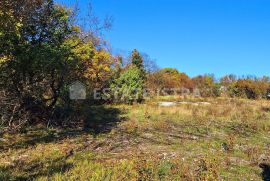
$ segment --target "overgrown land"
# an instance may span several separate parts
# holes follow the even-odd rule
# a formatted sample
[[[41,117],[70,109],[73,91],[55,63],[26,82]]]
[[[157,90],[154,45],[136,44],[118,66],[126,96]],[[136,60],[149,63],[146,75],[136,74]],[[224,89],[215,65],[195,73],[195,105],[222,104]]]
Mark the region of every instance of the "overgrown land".
[[[172,107],[160,107],[153,101],[138,105],[128,106],[124,105],[110,106],[99,106],[89,107],[90,118],[88,123],[93,125],[87,130],[82,128],[72,129],[58,129],[54,128],[48,129],[34,127],[25,129],[19,134],[4,134],[1,141],[0,166],[0,180],[14,179],[19,180],[35,179],[40,180],[244,180],[269,180],[269,168],[268,164],[270,160],[269,154],[270,138],[270,104],[266,101],[257,101],[226,99],[207,99],[211,105],[180,105]]]
[[[123,180],[270,180],[270,101],[270,78],[266,77],[242,76],[228,75],[218,79],[213,75],[202,75],[191,77],[173,68],[159,68],[149,56],[135,49],[126,57],[122,55],[112,55],[107,41],[102,38],[103,33],[111,27],[113,19],[109,16],[102,21],[89,10],[88,16],[83,19],[78,17],[76,8],[69,8],[56,3],[52,0],[0,0],[0,180],[110,180],[114,181]],[[86,100],[71,100],[70,87],[78,81],[87,94]]]

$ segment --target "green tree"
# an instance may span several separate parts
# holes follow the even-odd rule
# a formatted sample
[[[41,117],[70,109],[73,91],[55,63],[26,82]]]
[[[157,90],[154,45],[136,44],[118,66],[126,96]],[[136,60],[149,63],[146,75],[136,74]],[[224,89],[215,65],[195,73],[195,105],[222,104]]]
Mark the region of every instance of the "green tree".
[[[143,58],[140,54],[136,49],[134,49],[131,54],[131,64],[135,66],[140,70],[142,78],[145,79],[146,74],[144,66],[144,62]]]
[[[92,39],[83,36],[85,33],[77,25],[73,23],[73,12],[66,8],[56,4],[51,0],[38,0],[33,2],[29,0],[21,1],[17,0],[13,1],[9,0],[0,1],[0,91],[5,91],[5,96],[15,101],[15,108],[10,108],[5,112],[11,112],[28,114],[30,118],[22,118],[25,120],[41,120],[45,122],[53,116],[57,107],[64,105],[68,95],[68,85],[76,80],[84,81],[96,86],[98,82],[102,83],[110,77],[111,59],[111,55],[100,46],[92,42]]]
[[[70,45],[66,43],[66,39],[76,33],[70,23],[71,11],[54,4],[52,0],[34,2],[32,5],[29,1],[21,2],[19,7],[17,4],[7,2],[9,6],[1,4],[9,13],[4,12],[4,16],[0,16],[0,22],[5,24],[1,29],[1,47],[0,54],[2,60],[5,59],[0,65],[1,73],[1,89],[5,90],[9,97],[14,97],[18,102],[18,109],[23,110],[31,115],[31,119],[42,119],[40,116],[51,116],[52,111],[60,98],[61,92],[73,75],[76,62],[71,59],[72,54]],[[2,18],[8,16],[14,26],[11,30]],[[17,32],[11,37],[12,31]]]
[[[144,81],[141,77],[141,72],[137,67],[132,65],[128,67],[121,73],[119,77],[114,80],[113,81],[110,87],[112,92],[111,91],[111,95],[114,101],[117,102],[132,103],[136,101],[137,102],[141,102],[143,99],[143,95]]]

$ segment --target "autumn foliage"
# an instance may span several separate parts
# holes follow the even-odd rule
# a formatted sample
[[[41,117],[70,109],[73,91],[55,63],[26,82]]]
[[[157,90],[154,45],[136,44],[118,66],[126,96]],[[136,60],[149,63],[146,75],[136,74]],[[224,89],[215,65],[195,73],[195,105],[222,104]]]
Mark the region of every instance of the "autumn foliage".
[[[73,109],[79,109],[78,103],[71,102],[68,97],[68,86],[75,81],[79,81],[86,85],[88,95],[88,99],[79,103],[91,102],[92,104],[113,103],[143,103],[143,92],[155,95],[158,90],[165,90],[161,95],[169,95],[175,93],[174,89],[177,89],[179,94],[199,90],[201,97],[213,97],[222,96],[248,98],[250,99],[269,98],[270,82],[268,77],[259,78],[253,77],[237,78],[231,74],[218,80],[212,75],[202,75],[191,78],[186,74],[174,68],[157,69],[155,64],[145,55],[134,49],[128,57],[114,56],[106,45],[105,40],[95,32],[102,31],[102,27],[108,27],[108,22],[103,26],[92,23],[97,21],[89,21],[91,27],[97,27],[94,29],[86,30],[76,23],[76,15],[74,11],[57,4],[52,0],[19,1],[9,0],[1,0],[0,5],[0,109],[0,114],[2,125],[9,125],[9,127],[18,128],[24,125],[39,122],[50,124],[60,124],[71,114]],[[117,90],[119,95],[128,94],[123,100],[113,97],[114,92],[110,91],[106,93],[106,99],[92,102],[94,89],[103,89],[108,88]]]

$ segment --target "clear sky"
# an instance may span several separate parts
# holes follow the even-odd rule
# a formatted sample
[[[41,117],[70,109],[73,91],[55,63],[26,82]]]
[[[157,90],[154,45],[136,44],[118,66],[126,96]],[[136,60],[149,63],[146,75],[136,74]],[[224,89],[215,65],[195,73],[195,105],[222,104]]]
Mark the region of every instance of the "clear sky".
[[[110,43],[115,53],[126,53],[135,48],[142,52],[146,53],[155,60],[160,67],[173,67],[192,76],[208,73],[213,73],[218,77],[231,73],[238,75],[253,75],[260,76],[265,75],[270,76],[270,0],[92,0],[94,11],[97,15],[103,17],[107,14],[113,16],[114,20],[112,30],[105,34],[106,38]],[[79,6],[82,13],[87,11],[88,0],[79,0]],[[68,4],[75,1],[65,0],[57,0]]]

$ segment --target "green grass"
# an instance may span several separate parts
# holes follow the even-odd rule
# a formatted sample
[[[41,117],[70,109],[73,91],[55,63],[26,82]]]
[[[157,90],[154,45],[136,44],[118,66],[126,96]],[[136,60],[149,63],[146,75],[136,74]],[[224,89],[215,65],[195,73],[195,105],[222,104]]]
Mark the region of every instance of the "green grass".
[[[262,100],[256,101],[229,99],[204,99],[212,104],[206,106],[182,105],[171,107],[159,107],[156,100],[149,100],[146,104],[128,106],[122,105],[87,107],[87,120],[77,129],[46,129],[41,126],[27,129],[19,134],[4,134],[3,139],[0,143],[0,180],[118,180],[254,180],[262,180],[260,163],[270,164],[270,112],[269,114],[270,103]],[[163,98],[169,100],[173,98]]]

